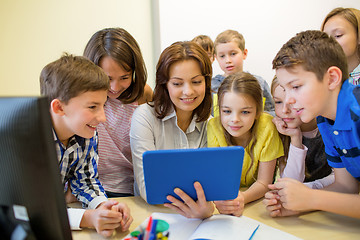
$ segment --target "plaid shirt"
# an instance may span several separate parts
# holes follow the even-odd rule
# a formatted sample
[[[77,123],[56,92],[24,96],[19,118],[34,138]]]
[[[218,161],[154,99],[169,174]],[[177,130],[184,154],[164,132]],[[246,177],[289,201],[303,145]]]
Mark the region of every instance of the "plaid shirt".
[[[98,162],[97,146],[98,142],[97,131],[91,139],[86,139],[75,135],[69,139],[67,149],[58,138],[54,130],[53,132],[59,163],[61,178],[64,188],[64,193],[67,189],[67,181],[70,184],[72,192],[83,205],[83,207],[87,207],[93,209],[97,207],[102,202],[106,201],[107,199],[105,192],[98,178],[97,162]]]

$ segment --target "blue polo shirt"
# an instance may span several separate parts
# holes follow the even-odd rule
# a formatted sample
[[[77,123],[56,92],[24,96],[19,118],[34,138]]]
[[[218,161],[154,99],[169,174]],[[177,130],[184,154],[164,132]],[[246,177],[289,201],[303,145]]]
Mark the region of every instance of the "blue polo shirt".
[[[337,101],[337,108],[335,122],[321,116],[317,117],[318,128],[322,136],[325,146],[325,150],[327,157],[328,163],[331,167],[338,168],[346,168],[349,173],[359,181],[360,181],[360,86],[355,86],[349,83],[349,81],[345,81],[342,86]]]

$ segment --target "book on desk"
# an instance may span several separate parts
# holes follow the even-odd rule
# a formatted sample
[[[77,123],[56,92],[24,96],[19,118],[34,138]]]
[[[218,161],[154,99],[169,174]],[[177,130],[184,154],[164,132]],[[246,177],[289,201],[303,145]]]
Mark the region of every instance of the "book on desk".
[[[155,212],[151,215],[152,219],[158,219],[166,221],[169,225],[169,236],[168,240],[181,240],[210,239],[214,240],[233,239],[251,239],[255,240],[268,239],[270,235],[272,239],[291,240],[297,240],[298,238],[292,235],[252,219],[245,216],[237,217],[229,215],[216,214],[211,217],[204,220],[200,219],[189,219],[178,214],[162,213]],[[149,216],[141,225],[137,227],[136,231],[143,232],[148,224]],[[131,238],[130,234],[123,239]]]

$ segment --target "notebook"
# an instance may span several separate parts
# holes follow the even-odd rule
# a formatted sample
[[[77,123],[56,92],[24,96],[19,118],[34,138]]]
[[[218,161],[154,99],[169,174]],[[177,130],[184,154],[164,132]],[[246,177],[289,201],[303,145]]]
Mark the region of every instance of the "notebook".
[[[227,215],[216,214],[204,220],[200,219],[190,219],[177,214],[153,212],[151,215],[153,219],[160,219],[166,221],[169,225],[169,240],[200,240],[209,239],[213,240],[234,239],[256,239],[265,240],[269,239],[286,240],[299,240],[300,238],[275,228],[269,226],[265,224],[245,216],[238,217]],[[148,223],[149,217],[144,222],[135,229],[137,231],[144,231]],[[130,239],[131,235],[129,234],[123,239]]]
[[[166,198],[167,195],[178,196],[173,192],[176,187],[180,188],[196,201],[196,192],[193,186],[195,181],[200,182],[204,190],[207,201],[224,200],[228,200],[235,199],[238,195],[240,184],[243,161],[244,153],[243,147],[237,146],[232,147],[203,148],[195,149],[177,149],[148,151],[143,154],[143,166],[147,200],[148,204],[161,204],[169,202]]]

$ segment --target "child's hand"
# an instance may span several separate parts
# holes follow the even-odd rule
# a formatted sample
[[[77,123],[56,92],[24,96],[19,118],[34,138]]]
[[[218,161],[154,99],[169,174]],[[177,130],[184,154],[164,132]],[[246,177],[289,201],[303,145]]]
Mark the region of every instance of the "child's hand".
[[[275,125],[279,133],[292,137],[296,137],[301,136],[301,132],[300,127],[293,128],[289,128],[287,124],[283,120],[283,119],[276,116],[272,119],[272,121]]]
[[[265,200],[264,198],[263,203],[266,207],[266,210],[269,211],[270,216],[273,217],[278,217],[295,215],[299,213],[299,212],[288,210],[282,207],[280,200],[280,196],[278,195],[277,190],[273,190],[268,192],[265,194]]]
[[[173,191],[183,200],[183,202],[170,195],[166,198],[172,203],[165,203],[164,206],[170,208],[174,210],[180,214],[188,218],[200,218],[202,219],[207,218],[213,215],[214,205],[210,202],[206,201],[205,195],[202,187],[199,182],[195,182],[194,187],[196,190],[198,200],[196,202],[189,196],[184,192],[181,189],[177,188]]]
[[[230,214],[236,216],[241,216],[243,212],[244,208],[244,197],[241,191],[240,190],[237,198],[233,200],[219,201],[214,201],[215,204],[217,209],[218,209],[219,213],[224,214]]]
[[[277,195],[276,199],[280,202],[282,207],[288,210],[297,211],[307,211],[312,209],[307,205],[311,199],[310,195],[312,190],[302,183],[296,180],[289,178],[281,178],[276,183],[268,185],[271,190],[277,190],[278,197]]]
[[[86,210],[80,223],[80,227],[84,227],[95,228],[98,233],[106,237],[110,237],[112,235],[116,228],[120,227],[123,216],[122,212],[112,210],[113,206],[117,205],[119,203],[116,201],[110,200],[100,204],[96,209],[90,209]]]
[[[130,226],[133,221],[133,219],[130,213],[130,209],[128,207],[125,203],[118,203],[117,201],[117,204],[112,206],[112,210],[118,212],[122,213],[122,219],[120,223],[121,223],[121,229],[122,231],[126,231],[128,230]]]

